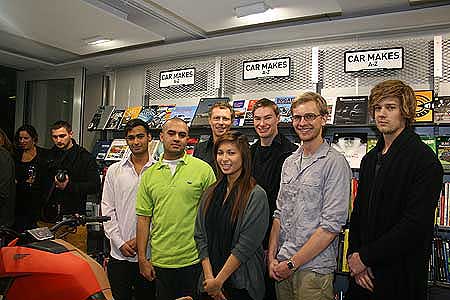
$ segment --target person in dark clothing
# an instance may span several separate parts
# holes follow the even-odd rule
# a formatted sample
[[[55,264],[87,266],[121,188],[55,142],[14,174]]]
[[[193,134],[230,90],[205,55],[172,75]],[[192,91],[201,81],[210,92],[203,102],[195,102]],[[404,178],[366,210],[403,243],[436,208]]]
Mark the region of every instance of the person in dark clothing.
[[[281,170],[285,159],[297,150],[298,146],[289,141],[285,136],[278,132],[278,124],[280,120],[280,114],[278,106],[272,101],[263,97],[255,103],[253,107],[253,117],[254,127],[259,139],[251,146],[252,170],[252,175],[256,181],[266,192],[269,205],[269,219],[271,220],[276,207],[276,201],[280,185]],[[276,298],[274,284],[274,280],[270,278],[267,271],[265,275],[266,287],[266,294],[264,299],[271,300]],[[264,249],[267,250],[269,241],[270,231],[270,225],[264,238],[263,245]]]
[[[216,168],[215,163],[215,159],[213,153],[213,148],[214,144],[217,139],[225,134],[230,128],[233,122],[235,115],[234,111],[232,107],[228,102],[221,101],[213,104],[210,109],[209,114],[209,123],[211,128],[212,134],[208,140],[200,143],[196,145],[194,152],[194,156],[208,163],[213,169],[216,175],[218,174]]]
[[[77,144],[72,137],[73,133],[70,124],[65,121],[56,121],[51,128],[51,136],[55,146],[49,150],[47,159],[46,190],[45,216],[48,221],[53,221],[63,215],[76,214],[85,214],[85,205],[88,194],[94,194],[100,192],[100,180],[96,162],[92,155],[85,149]],[[74,245],[85,251],[86,247],[85,239],[81,244]],[[57,175],[62,173],[66,173],[58,180]]]
[[[8,138],[0,128],[0,197],[0,226],[12,227],[14,220],[14,215],[15,193],[15,177],[14,162],[10,151],[7,150],[4,146],[8,144],[11,144]]]
[[[16,131],[15,138],[15,143],[17,151],[17,155],[15,160],[16,180],[17,183],[16,190],[15,228],[18,232],[37,227],[37,222],[40,218],[43,201],[43,192],[41,184],[42,175],[42,171],[45,167],[46,155],[48,150],[37,146],[38,139],[38,135],[35,128],[30,125],[23,125]]]
[[[259,300],[264,297],[264,271],[262,241],[269,224],[267,198],[263,189],[259,186],[251,175],[251,163],[247,137],[236,131],[231,131],[218,138],[214,146],[214,151],[219,173],[218,181],[214,184],[204,193],[198,212],[195,227],[195,239],[203,270],[201,285],[202,299]]]
[[[434,213],[440,194],[443,176],[443,169],[435,154],[409,126],[414,120],[416,108],[416,99],[413,89],[399,80],[389,80],[380,83],[373,88],[369,100],[369,106],[376,123],[377,128],[382,135],[377,144],[363,159],[361,164],[359,185],[350,222],[348,261],[352,278],[346,299],[393,299],[426,300],[428,261],[431,251],[431,242],[433,234]]]

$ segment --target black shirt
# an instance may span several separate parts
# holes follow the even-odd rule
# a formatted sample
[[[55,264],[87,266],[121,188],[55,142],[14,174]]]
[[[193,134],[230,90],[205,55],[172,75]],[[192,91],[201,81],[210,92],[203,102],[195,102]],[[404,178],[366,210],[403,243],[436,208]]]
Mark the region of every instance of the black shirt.
[[[213,170],[217,177],[217,171],[215,165],[215,161],[213,153],[213,149],[214,145],[213,136],[211,135],[209,139],[206,141],[198,143],[195,148],[193,156],[202,160],[206,162],[211,166]]]
[[[252,162],[252,174],[256,181],[266,192],[268,198],[270,211],[270,218],[271,220],[276,207],[276,200],[279,192],[281,173],[282,167],[285,159],[298,149],[298,146],[294,144],[281,134],[279,134],[273,139],[271,146],[261,146],[260,140],[259,140],[251,146]],[[270,230],[269,228],[264,241],[264,247],[267,247]]]

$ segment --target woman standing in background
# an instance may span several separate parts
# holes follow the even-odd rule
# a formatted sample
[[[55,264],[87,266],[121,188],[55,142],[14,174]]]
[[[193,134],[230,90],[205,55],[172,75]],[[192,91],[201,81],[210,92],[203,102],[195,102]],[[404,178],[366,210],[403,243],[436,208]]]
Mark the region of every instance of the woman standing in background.
[[[15,159],[17,188],[16,191],[16,205],[15,214],[16,216],[15,229],[20,232],[24,230],[36,227],[36,223],[40,218],[44,195],[42,191],[40,182],[41,175],[45,161],[43,158],[47,150],[37,146],[38,139],[38,135],[35,128],[30,125],[23,125],[15,132],[15,144],[17,151],[16,161]]]
[[[263,299],[265,286],[264,281],[264,268],[262,243],[269,223],[268,217],[269,211],[267,196],[264,190],[259,186],[251,175],[251,163],[250,152],[247,137],[238,132],[233,131],[227,133],[218,139],[214,146],[214,155],[219,176],[218,181],[205,192],[200,205],[195,227],[195,237],[203,270],[201,280],[203,293],[199,299],[258,300]]]

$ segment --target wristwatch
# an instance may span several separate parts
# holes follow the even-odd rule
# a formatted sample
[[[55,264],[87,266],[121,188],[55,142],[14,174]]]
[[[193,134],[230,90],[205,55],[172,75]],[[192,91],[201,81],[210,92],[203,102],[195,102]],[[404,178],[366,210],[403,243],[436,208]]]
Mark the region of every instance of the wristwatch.
[[[292,259],[292,258],[287,261],[287,266],[290,270],[294,270],[295,268],[295,264],[293,260]]]

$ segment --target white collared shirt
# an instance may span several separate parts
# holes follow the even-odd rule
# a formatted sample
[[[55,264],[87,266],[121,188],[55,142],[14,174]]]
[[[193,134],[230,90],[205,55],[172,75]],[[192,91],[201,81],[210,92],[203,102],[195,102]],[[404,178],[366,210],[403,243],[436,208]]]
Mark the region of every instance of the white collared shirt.
[[[129,156],[111,165],[108,169],[105,178],[103,189],[101,207],[102,215],[111,217],[110,221],[104,223],[104,229],[106,236],[110,239],[111,249],[110,255],[114,258],[121,260],[126,260],[132,262],[137,262],[137,253],[135,257],[124,257],[119,249],[126,241],[136,238],[136,227],[137,223],[136,208],[136,197],[139,183],[141,179],[143,172],[154,163],[152,158],[146,163],[138,175],[131,160],[131,154]],[[147,249],[147,257],[150,258],[150,246]]]

